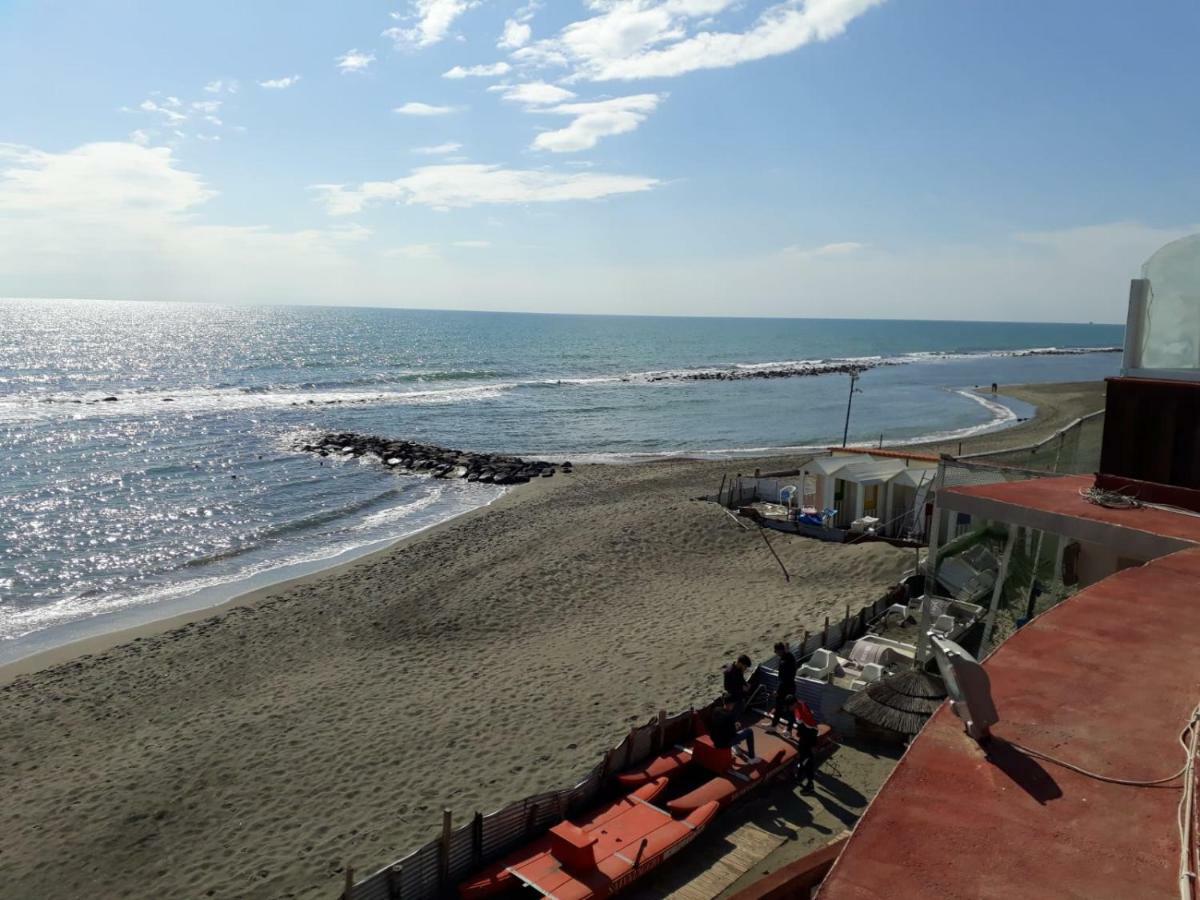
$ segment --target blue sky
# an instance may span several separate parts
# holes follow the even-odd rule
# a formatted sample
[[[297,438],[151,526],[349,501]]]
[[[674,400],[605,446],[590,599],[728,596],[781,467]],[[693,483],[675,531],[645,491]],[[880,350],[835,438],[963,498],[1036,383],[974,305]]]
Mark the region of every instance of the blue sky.
[[[390,4],[57,2],[5,0],[0,7],[0,295],[361,304],[580,312],[1104,321],[1122,320],[1128,279],[1158,245],[1197,228],[1200,187],[1194,65],[1200,10],[1194,2],[1004,2],[899,0],[398,0]]]

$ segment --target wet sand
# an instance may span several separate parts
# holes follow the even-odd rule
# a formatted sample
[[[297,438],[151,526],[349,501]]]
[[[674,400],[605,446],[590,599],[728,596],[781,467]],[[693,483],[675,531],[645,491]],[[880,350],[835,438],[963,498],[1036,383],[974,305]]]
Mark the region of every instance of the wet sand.
[[[744,530],[712,504],[690,499],[714,492],[723,473],[786,466],[788,459],[728,462],[670,460],[635,466],[589,466],[523,487],[493,504],[349,564],[241,597],[221,608],[64,648],[0,671],[0,761],[4,838],[0,845],[0,897],[336,897],[345,864],[370,871],[430,838],[444,805],[460,820],[529,793],[570,783],[637,722],[657,711],[708,702],[719,689],[719,666],[739,651],[763,658],[774,640],[792,638],[876,597],[912,564],[912,553],[880,544],[846,546],[779,537],[772,542],[793,578],[787,583],[756,532]],[[1026,443],[1102,405],[1102,385],[1007,388],[1006,393],[1040,406],[1038,420],[966,442],[973,451]],[[844,780],[866,794],[871,776],[848,765]]]

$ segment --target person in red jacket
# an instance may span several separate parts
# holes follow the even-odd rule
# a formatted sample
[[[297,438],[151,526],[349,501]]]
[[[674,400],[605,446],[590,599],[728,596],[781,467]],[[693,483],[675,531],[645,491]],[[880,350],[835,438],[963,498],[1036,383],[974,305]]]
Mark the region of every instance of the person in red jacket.
[[[817,720],[811,709],[804,701],[796,700],[793,710],[795,715],[795,734],[798,752],[797,761],[797,776],[803,783],[802,790],[806,793],[812,793],[815,789],[814,780],[816,768],[815,751],[818,739]]]

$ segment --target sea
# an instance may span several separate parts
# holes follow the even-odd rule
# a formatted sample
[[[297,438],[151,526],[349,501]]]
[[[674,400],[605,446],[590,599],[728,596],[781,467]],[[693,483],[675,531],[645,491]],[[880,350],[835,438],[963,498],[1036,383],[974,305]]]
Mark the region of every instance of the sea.
[[[1072,352],[1121,345],[1124,328],[1116,325],[813,319],[622,317],[359,308],[0,299],[0,663],[91,635],[213,605],[245,590],[349,559],[496,499],[505,488],[391,473],[369,460],[335,461],[296,451],[304,439],[330,430],[367,432],[457,448],[581,462],[627,462],[673,455],[729,459],[841,443],[851,380],[842,370],[801,377],[744,378],[745,373],[868,365],[853,396],[848,435],[852,445],[963,437],[1012,424],[1033,410],[974,388],[999,384],[1093,380],[1118,373],[1120,353]]]

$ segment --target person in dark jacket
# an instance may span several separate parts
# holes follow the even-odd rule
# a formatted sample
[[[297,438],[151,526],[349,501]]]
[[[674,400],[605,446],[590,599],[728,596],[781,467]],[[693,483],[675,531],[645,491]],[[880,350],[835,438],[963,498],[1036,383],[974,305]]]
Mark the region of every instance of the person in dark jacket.
[[[734,704],[736,715],[740,717],[743,712],[748,692],[746,677],[746,673],[753,664],[747,655],[743,654],[723,670],[723,691],[730,696]]]
[[[775,705],[771,723],[771,728],[776,728],[781,718],[785,721],[785,728],[795,729],[794,707],[795,699],[794,695],[797,672],[797,660],[784,642],[777,642],[773,648],[779,659],[777,670],[778,674],[778,682],[775,694]]]
[[[754,733],[751,728],[739,728],[736,701],[727,691],[722,696],[719,704],[712,714],[709,727],[709,731],[714,747],[721,749],[733,748],[736,744],[744,742],[751,762],[758,761],[755,751]]]

